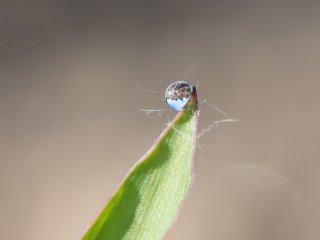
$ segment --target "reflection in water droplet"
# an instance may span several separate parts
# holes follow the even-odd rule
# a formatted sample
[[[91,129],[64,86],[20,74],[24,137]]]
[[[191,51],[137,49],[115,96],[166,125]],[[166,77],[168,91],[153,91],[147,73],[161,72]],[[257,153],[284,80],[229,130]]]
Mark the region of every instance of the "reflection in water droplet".
[[[192,93],[193,86],[190,84],[184,81],[176,81],[168,86],[165,93],[165,99],[169,107],[175,110],[180,111],[186,104],[190,98]]]

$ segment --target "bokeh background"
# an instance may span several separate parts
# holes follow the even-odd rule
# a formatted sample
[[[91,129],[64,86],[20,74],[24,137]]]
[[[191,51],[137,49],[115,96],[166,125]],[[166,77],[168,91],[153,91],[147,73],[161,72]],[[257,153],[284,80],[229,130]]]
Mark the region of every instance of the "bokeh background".
[[[319,158],[320,128],[320,79],[320,1],[261,1],[121,1],[83,1],[65,0],[19,1],[1,1],[0,18],[0,238],[33,240],[78,239],[110,196],[128,170],[146,151],[174,113],[165,110],[160,118],[157,114],[147,115],[137,109],[164,108],[163,93],[168,84],[182,78],[194,62],[194,68],[186,79],[195,85],[198,81],[200,100],[205,99],[241,122],[223,125],[201,138],[195,161],[195,182],[176,223],[164,239],[285,240],[315,240],[320,238],[320,167]],[[202,127],[220,118],[219,112],[203,104],[201,114]],[[138,90],[137,87],[161,91],[154,93]]]

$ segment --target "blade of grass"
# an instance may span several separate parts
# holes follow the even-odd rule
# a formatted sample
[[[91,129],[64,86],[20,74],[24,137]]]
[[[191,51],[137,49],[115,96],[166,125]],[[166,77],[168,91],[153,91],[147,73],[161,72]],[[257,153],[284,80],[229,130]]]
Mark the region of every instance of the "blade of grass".
[[[84,235],[82,240],[154,240],[161,239],[167,231],[175,219],[179,209],[189,189],[192,179],[192,173],[193,157],[195,148],[197,121],[198,114],[197,107],[197,96],[195,87],[194,87],[192,96],[184,109],[178,113],[144,157],[133,167],[97,218]]]

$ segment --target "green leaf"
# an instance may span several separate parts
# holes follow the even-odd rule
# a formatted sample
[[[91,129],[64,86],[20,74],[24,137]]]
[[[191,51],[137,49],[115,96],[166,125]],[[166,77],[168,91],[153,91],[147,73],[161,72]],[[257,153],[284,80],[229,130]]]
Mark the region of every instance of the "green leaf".
[[[155,143],[142,159],[133,167],[97,218],[84,235],[82,240],[117,240],[121,239],[132,240],[154,240],[161,239],[176,218],[179,209],[189,189],[192,179],[192,169],[196,138],[197,119],[198,118],[196,88],[194,87],[192,96],[184,109],[178,113],[163,132]]]

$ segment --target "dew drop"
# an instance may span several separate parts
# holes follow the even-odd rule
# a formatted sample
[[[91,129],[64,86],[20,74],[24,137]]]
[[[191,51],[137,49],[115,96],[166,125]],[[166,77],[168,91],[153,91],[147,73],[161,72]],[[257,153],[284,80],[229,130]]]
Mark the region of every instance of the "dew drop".
[[[193,86],[190,84],[184,81],[177,81],[175,82],[170,84],[166,90],[165,95],[165,99],[169,107],[175,110],[180,111],[186,104],[190,98],[192,94]]]

